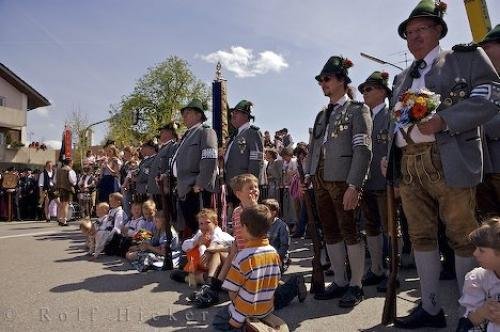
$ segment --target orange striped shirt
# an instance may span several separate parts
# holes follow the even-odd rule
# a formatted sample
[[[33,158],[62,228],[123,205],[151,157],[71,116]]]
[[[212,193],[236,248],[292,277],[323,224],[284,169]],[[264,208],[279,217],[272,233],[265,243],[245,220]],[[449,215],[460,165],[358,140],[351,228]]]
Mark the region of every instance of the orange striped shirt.
[[[266,316],[273,311],[273,297],[281,276],[280,271],[280,258],[276,251],[269,243],[268,238],[263,239],[247,241],[245,248],[238,252],[232,262],[232,266],[227,275],[222,287],[230,291],[236,292],[236,296],[229,306],[230,320],[231,325],[236,326],[241,326],[247,317],[254,317],[261,318]]]

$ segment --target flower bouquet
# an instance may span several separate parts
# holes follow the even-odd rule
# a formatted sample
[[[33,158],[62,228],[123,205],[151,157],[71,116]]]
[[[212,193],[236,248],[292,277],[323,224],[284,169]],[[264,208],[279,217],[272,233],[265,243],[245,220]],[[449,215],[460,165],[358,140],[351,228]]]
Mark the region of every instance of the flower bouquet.
[[[435,114],[437,109],[440,104],[440,95],[424,89],[418,90],[408,90],[401,95],[393,110],[397,125],[397,128],[405,128],[420,123],[422,123],[430,119],[433,114]]]
[[[153,235],[150,231],[142,229],[136,233],[133,240],[139,243],[143,241],[150,240],[151,240]]]

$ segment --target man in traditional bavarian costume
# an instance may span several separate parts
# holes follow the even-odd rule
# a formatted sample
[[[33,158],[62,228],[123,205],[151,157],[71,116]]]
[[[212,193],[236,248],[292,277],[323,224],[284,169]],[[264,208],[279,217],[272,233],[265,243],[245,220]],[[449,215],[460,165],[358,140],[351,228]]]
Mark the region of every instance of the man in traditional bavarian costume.
[[[483,126],[485,138],[483,142],[486,146],[484,150],[485,158],[485,176],[483,182],[477,187],[477,196],[478,206],[482,219],[491,216],[500,216],[500,114],[497,114],[493,119],[489,121]],[[485,37],[479,44],[485,51],[495,67],[497,73],[500,73],[500,23],[485,36]],[[500,101],[497,99],[500,91],[500,86],[496,86],[492,92],[497,95],[495,103],[500,106]]]
[[[250,124],[250,120],[255,120],[254,116],[251,114],[253,105],[251,101],[241,100],[235,107],[231,109],[231,123],[235,129],[229,140],[224,159],[224,177],[226,185],[229,189],[229,182],[234,176],[249,173],[259,178],[263,165],[263,137],[258,127]],[[228,200],[235,207],[240,203],[230,189]]]
[[[75,192],[74,187],[77,183],[77,177],[75,172],[72,168],[74,162],[70,159],[64,159],[62,163],[62,167],[58,169],[56,173],[55,184],[58,194],[59,198],[58,211],[58,224],[61,226],[68,226],[67,222],[68,220],[68,210],[69,204],[72,200],[74,192]]]
[[[51,200],[55,198],[54,191],[54,176],[55,174],[53,169],[53,165],[51,161],[47,161],[44,169],[42,173],[40,174],[38,182],[40,197],[39,205],[44,212],[44,215],[46,219],[46,222],[50,222],[49,204]]]
[[[348,85],[351,81],[348,75],[348,70],[352,65],[351,60],[338,56],[332,56],[327,62],[320,74],[315,77],[324,93],[330,100],[328,106],[317,115],[313,130],[308,162],[305,168],[306,178],[312,176],[313,186],[327,249],[335,276],[334,280],[324,293],[315,294],[315,299],[324,300],[340,297],[339,307],[353,307],[363,300],[362,281],[364,270],[364,250],[354,216],[354,210],[358,205],[362,188],[370,166],[372,121],[369,108],[362,103],[353,101],[347,97]],[[345,263],[346,259],[346,246],[351,272],[351,280],[347,278]]]
[[[133,201],[144,202],[149,198],[149,192],[148,185],[152,167],[155,155],[157,154],[158,148],[157,144],[153,140],[149,140],[141,145],[140,153],[142,157],[136,177],[136,191],[134,196]]]
[[[406,20],[399,25],[398,34],[407,41],[408,48],[415,58],[411,66],[395,77],[391,105],[395,104],[408,89],[414,90],[425,89],[440,95],[441,103],[436,112],[423,122],[407,127],[401,127],[396,116],[391,116],[388,177],[399,181],[402,203],[407,219],[420,282],[422,302],[408,316],[396,318],[395,326],[410,329],[424,327],[445,328],[446,322],[439,298],[440,257],[437,243],[438,215],[446,225],[446,234],[451,246],[455,250],[456,276],[461,291],[465,274],[473,268],[475,264],[472,254],[474,249],[466,236],[478,226],[475,216],[475,187],[481,181],[483,164],[480,134],[480,127],[498,113],[498,108],[490,99],[492,85],[498,81],[498,76],[483,50],[475,47],[460,47],[450,51],[442,51],[438,41],[447,34],[447,26],[442,17],[446,8],[445,3],[432,0],[422,0]]]
[[[196,219],[196,214],[204,207],[210,207],[212,193],[215,192],[215,185],[217,173],[217,137],[215,131],[204,123],[207,119],[204,113],[204,109],[200,100],[195,99],[181,109],[183,121],[187,128],[172,159],[172,171],[173,175],[176,179],[176,190],[180,205],[181,212],[184,218],[186,225],[184,231],[183,238],[188,238],[198,230],[198,223]]]
[[[366,220],[365,228],[367,237],[367,244],[371,259],[371,266],[367,273],[363,279],[363,286],[377,285],[377,290],[385,292],[387,280],[383,265],[383,234],[387,234],[387,203],[386,180],[385,176],[381,172],[380,163],[383,157],[387,155],[387,150],[389,119],[389,111],[385,101],[392,93],[388,86],[389,75],[385,72],[375,71],[366,80],[366,81],[358,86],[358,90],[362,93],[365,104],[370,108],[371,116],[373,120],[372,143],[372,149],[373,155],[367,182],[363,194],[363,199],[361,203],[362,210]]]
[[[159,178],[161,174],[165,174],[169,167],[169,163],[175,151],[175,145],[177,138],[176,130],[173,124],[169,123],[160,128],[158,148],[158,152],[154,157],[152,162],[147,186],[148,192],[155,202],[158,210],[164,209],[161,199],[159,184]]]

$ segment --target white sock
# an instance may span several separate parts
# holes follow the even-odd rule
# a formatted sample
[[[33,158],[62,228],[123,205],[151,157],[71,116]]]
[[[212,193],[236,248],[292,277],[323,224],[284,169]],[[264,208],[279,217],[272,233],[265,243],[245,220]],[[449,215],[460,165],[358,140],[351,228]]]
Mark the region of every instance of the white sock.
[[[455,265],[456,277],[459,290],[459,296],[461,296],[462,295],[465,276],[465,275],[473,269],[478,266],[477,262],[475,261],[474,257],[464,257],[456,255],[455,256]]]
[[[380,234],[376,236],[367,236],[367,244],[370,255],[371,261],[371,271],[375,274],[379,276],[384,274],[383,263],[383,236],[384,235]]]
[[[335,244],[328,244],[326,245],[331,264],[332,269],[334,272],[334,283],[341,287],[347,286],[348,282],[346,274],[346,266],[345,268],[346,254],[345,245],[343,241]]]
[[[428,313],[435,316],[441,309],[438,293],[439,289],[439,277],[441,268],[439,251],[437,249],[432,251],[416,251],[414,252],[417,271],[420,279],[420,283],[422,302],[423,309]]]
[[[364,246],[361,242],[354,245],[347,245],[347,249],[351,271],[351,275],[350,286],[355,286],[362,287],[362,280],[364,273],[364,265],[365,257]]]

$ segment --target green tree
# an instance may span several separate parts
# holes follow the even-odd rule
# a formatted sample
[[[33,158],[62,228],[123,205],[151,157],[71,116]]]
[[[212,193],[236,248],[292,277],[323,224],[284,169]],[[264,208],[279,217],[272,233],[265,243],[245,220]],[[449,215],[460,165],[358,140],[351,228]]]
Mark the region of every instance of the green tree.
[[[88,138],[88,131],[85,129],[88,127],[89,123],[87,116],[79,108],[75,108],[72,112],[70,116],[66,119],[66,123],[68,124],[71,129],[72,133],[72,143],[74,147],[73,154],[73,159],[75,168],[80,168],[81,162],[84,156],[86,151],[90,145],[90,141]]]
[[[112,117],[110,121],[108,137],[114,140],[118,145],[136,144],[141,141],[154,137],[158,133],[158,128],[167,123],[172,121],[173,117],[178,110],[190,100],[194,98],[199,98],[206,104],[209,98],[209,93],[207,85],[193,75],[186,61],[176,56],[171,56],[163,62],[149,69],[143,77],[139,79],[132,93],[123,97],[119,104],[110,110]]]

